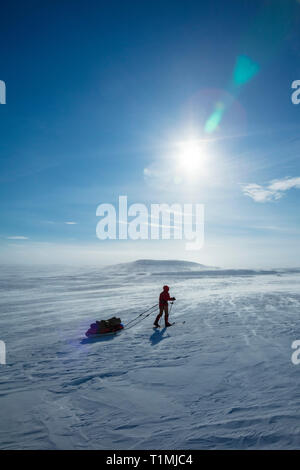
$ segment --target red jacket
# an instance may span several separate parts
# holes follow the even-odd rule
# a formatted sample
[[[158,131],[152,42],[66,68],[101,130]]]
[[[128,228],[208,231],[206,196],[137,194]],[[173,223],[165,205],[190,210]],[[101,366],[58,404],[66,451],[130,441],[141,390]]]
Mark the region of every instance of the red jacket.
[[[174,300],[174,297],[171,298],[168,291],[162,291],[159,297],[159,304],[160,306],[165,305],[167,304],[169,300]]]

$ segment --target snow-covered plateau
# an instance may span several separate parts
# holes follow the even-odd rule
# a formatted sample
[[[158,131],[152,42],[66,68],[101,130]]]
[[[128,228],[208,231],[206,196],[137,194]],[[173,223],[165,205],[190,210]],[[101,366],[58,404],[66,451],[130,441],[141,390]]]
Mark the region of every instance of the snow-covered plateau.
[[[106,267],[73,267],[51,266],[38,267],[2,266],[0,278],[0,338],[6,345],[6,364],[0,364],[0,449],[295,449],[300,447],[300,366],[292,362],[292,343],[300,338],[300,269],[241,270],[214,268],[182,261],[139,260],[135,262]],[[116,335],[92,339],[85,338],[85,332],[93,321],[119,316],[125,324],[155,304],[164,284],[170,285],[170,294],[176,297],[170,317],[176,323],[170,328],[152,329],[157,311]]]

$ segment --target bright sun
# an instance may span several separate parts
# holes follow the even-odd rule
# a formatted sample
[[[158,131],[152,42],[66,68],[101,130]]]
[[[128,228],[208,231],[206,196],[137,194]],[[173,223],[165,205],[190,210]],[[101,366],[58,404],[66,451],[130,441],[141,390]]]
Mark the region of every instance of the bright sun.
[[[179,166],[179,170],[189,174],[194,174],[199,172],[203,172],[205,168],[205,164],[206,160],[203,145],[199,144],[199,142],[195,141],[184,142],[179,144],[178,160]]]

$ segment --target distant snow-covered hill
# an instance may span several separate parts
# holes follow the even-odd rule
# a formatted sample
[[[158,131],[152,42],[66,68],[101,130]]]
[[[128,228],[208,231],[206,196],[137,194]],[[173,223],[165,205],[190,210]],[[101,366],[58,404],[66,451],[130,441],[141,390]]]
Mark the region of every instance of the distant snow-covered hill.
[[[141,259],[133,262],[119,264],[108,266],[107,269],[120,271],[125,272],[145,272],[149,273],[166,272],[177,272],[196,271],[212,269],[219,269],[217,268],[212,268],[196,262],[185,261],[179,260],[159,260],[145,259]]]
[[[179,260],[161,260],[142,259],[132,262],[124,263],[107,266],[105,269],[106,273],[117,275],[139,275],[164,276],[166,275],[174,277],[188,277],[221,276],[245,276],[279,274],[280,271],[271,269],[270,270],[236,269],[225,269],[217,267],[208,266],[195,262]]]

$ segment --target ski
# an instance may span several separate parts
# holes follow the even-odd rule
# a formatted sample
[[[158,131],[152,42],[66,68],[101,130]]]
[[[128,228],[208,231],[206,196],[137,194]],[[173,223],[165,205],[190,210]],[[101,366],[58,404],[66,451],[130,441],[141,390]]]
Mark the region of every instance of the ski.
[[[172,322],[171,325],[172,326],[176,324],[183,324],[187,321],[183,320],[185,321],[181,321],[175,322],[177,321]]]
[[[183,324],[187,321],[183,320],[185,321],[180,321],[176,322],[176,321],[171,323],[169,327],[174,325],[177,324]],[[167,327],[159,325],[160,326],[155,326],[154,324],[153,328],[154,330],[156,329],[163,328],[167,328]]]

